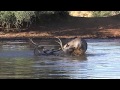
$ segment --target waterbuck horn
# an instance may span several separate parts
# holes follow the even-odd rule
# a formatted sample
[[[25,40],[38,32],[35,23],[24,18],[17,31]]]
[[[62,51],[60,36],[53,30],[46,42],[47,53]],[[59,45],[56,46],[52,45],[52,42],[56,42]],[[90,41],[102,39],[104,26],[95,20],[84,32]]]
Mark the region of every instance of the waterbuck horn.
[[[33,45],[38,46],[38,44],[36,44],[30,37],[29,40]]]
[[[55,37],[56,38],[60,41],[56,41],[61,47],[62,51],[63,49],[63,45],[61,40],[59,39],[61,38]]]

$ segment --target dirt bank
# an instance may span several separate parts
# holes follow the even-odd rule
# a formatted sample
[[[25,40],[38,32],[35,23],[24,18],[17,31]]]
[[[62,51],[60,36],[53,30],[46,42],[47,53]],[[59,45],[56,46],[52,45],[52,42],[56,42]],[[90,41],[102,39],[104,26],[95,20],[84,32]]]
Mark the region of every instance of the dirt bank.
[[[78,36],[84,38],[120,38],[120,20],[117,19],[112,17],[107,17],[91,18],[85,18],[75,17],[71,17],[66,20],[60,22],[58,21],[57,23],[57,21],[53,23],[54,22],[51,22],[47,24],[45,24],[30,28],[26,31],[17,33],[5,33],[1,31],[0,33],[0,37],[1,39],[6,38],[6,39],[13,38],[26,38],[30,37],[37,38],[55,38],[53,37],[57,36],[61,38],[70,38],[76,36]]]

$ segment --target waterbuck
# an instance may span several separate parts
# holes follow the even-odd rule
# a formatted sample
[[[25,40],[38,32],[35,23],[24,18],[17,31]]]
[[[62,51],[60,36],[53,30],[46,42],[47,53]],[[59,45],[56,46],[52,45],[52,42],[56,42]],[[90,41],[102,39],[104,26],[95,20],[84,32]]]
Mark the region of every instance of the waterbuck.
[[[34,46],[34,55],[44,55],[44,56],[48,55],[46,56],[51,55],[55,55],[55,56],[59,54],[56,52],[60,51],[60,49],[56,49],[58,50],[51,48],[53,49],[47,49],[43,46],[40,45],[36,43],[30,38],[29,39],[30,43]]]
[[[61,40],[57,37],[56,38],[60,41],[55,41],[60,44],[61,48],[63,51],[64,52],[68,54],[75,55],[81,55],[85,54],[85,53],[87,49],[87,42],[85,40],[78,37],[75,37],[75,38],[64,45],[63,45]]]

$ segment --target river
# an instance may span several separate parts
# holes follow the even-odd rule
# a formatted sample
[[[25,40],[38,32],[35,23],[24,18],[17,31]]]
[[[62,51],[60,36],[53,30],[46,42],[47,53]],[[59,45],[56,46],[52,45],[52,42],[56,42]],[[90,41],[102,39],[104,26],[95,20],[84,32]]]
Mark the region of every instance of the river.
[[[86,40],[88,44],[88,48],[85,56],[78,57],[72,56],[35,56],[33,52],[34,49],[27,40],[1,40],[0,43],[0,79],[120,79],[120,39],[86,39]],[[45,45],[49,47],[58,47],[55,41],[53,40],[37,40],[38,43],[39,41],[41,45]]]

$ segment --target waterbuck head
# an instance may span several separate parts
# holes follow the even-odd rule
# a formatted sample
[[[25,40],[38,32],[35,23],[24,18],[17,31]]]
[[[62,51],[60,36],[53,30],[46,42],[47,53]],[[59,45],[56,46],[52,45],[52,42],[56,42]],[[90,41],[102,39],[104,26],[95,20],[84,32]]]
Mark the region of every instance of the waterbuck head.
[[[64,45],[63,44],[60,38],[56,37],[59,41],[56,41],[60,46],[63,52],[64,51],[66,53],[72,53],[75,48],[75,47],[69,44],[69,42]]]
[[[60,44],[61,48],[65,53],[72,54],[81,54],[85,53],[85,52],[87,49],[87,44],[85,40],[80,38],[77,38],[77,37],[73,39],[64,45],[63,44],[61,40],[57,37],[56,38],[60,41],[55,41]]]

